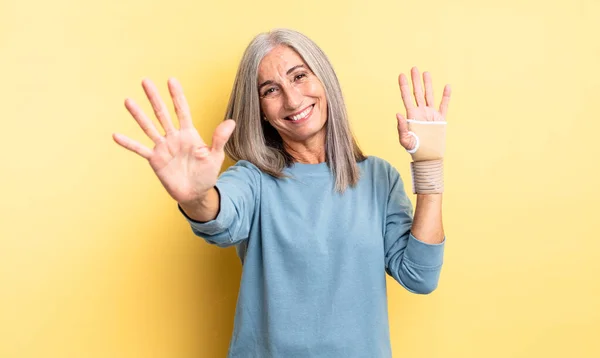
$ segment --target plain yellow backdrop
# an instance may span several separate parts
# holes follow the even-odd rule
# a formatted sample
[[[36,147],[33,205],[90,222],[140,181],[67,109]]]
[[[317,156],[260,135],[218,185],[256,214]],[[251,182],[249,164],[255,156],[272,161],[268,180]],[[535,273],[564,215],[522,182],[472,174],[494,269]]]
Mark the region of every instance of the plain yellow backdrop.
[[[175,76],[183,83],[199,133],[209,141],[215,126],[222,120],[237,65],[245,47],[255,34],[277,27],[295,28],[315,40],[330,57],[342,84],[354,131],[365,152],[390,160],[409,184],[409,156],[398,144],[394,113],[403,110],[396,76],[415,65],[432,73],[438,103],[444,83],[452,86],[445,167],[444,224],[447,236],[445,263],[437,291],[425,296],[410,294],[388,277],[390,325],[394,357],[600,357],[600,309],[599,176],[600,4],[597,0],[551,2],[539,0],[465,1],[210,1],[175,0],[39,1],[3,0],[0,4],[0,111],[1,117],[0,208],[0,357],[225,357],[231,333],[241,269],[235,250],[214,248],[193,233],[144,160],[114,144],[110,135],[115,131],[150,144],[122,104],[126,96],[137,100],[151,114],[140,84],[144,77],[152,78],[168,100],[167,77]]]

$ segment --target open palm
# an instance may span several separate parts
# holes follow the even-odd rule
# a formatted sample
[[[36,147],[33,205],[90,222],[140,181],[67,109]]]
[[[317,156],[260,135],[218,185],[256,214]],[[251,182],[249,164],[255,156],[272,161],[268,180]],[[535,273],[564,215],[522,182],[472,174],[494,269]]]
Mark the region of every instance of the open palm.
[[[451,89],[449,85],[444,86],[443,96],[438,111],[434,106],[434,97],[432,79],[429,72],[423,72],[424,90],[417,67],[413,67],[411,70],[414,98],[411,92],[410,86],[406,77],[402,72],[398,78],[402,99],[407,113],[405,118],[401,113],[397,113],[399,141],[402,146],[407,150],[411,150],[416,146],[416,141],[415,137],[409,134],[407,119],[423,121],[445,121],[451,93]]]
[[[168,86],[179,122],[180,128],[176,129],[171,121],[168,109],[160,97],[154,84],[150,80],[144,79],[142,85],[156,116],[165,132],[164,136],[160,134],[154,124],[134,101],[130,99],[125,99],[125,106],[147,136],[154,142],[155,146],[151,149],[121,134],[113,133],[113,138],[117,144],[139,155],[147,160],[162,184],[173,199],[180,203],[188,203],[201,199],[205,193],[215,185],[221,167],[224,160],[224,147],[235,126],[235,122],[231,120],[226,120],[217,127],[213,135],[212,148],[206,145],[193,125],[189,107],[180,84],[176,79],[169,79]]]

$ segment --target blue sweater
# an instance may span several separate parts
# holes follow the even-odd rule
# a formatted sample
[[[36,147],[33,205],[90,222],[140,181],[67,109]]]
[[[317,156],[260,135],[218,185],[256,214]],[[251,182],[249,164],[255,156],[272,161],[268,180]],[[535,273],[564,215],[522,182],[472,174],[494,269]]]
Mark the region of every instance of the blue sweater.
[[[220,247],[235,245],[243,265],[243,270],[228,358],[359,357],[391,357],[385,272],[412,293],[427,294],[436,288],[441,270],[445,240],[439,244],[428,244],[417,240],[411,233],[413,210],[399,174],[388,162],[373,156],[358,164],[361,175],[359,183],[342,194],[334,191],[334,179],[326,163],[314,164],[295,164],[284,172],[294,178],[278,179],[264,173],[248,161],[240,161],[220,175],[216,185],[220,195],[220,211],[216,219],[206,223],[200,223],[191,219],[182,211],[195,234]]]

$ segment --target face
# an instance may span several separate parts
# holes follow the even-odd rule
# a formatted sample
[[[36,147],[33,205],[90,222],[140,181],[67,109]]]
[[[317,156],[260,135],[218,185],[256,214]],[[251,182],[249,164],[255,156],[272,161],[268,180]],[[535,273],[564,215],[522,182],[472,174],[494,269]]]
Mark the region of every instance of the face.
[[[327,118],[327,103],[324,88],[320,81],[312,72],[300,56],[293,50],[285,46],[278,46],[263,58],[259,66],[258,79],[261,109],[267,120],[278,132],[286,144],[301,143],[307,143],[312,140],[321,140],[324,144],[325,132],[325,125]]]

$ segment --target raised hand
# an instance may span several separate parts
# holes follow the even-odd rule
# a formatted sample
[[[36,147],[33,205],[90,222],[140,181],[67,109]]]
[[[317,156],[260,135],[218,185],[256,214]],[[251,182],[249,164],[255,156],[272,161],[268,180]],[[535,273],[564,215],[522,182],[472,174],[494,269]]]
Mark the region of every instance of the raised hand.
[[[189,107],[181,86],[177,80],[171,78],[168,82],[168,87],[179,123],[179,129],[175,128],[170,118],[169,111],[161,98],[154,84],[148,79],[142,80],[142,86],[158,120],[165,132],[165,136],[161,135],[153,123],[133,100],[125,99],[125,106],[147,136],[154,142],[155,146],[151,149],[121,134],[114,133],[113,138],[116,143],[146,159],[167,191],[173,199],[182,204],[199,201],[215,184],[224,159],[224,147],[235,127],[235,122],[231,120],[226,120],[217,127],[213,135],[212,148],[206,145],[193,125]]]
[[[434,95],[431,75],[428,71],[423,73],[424,90],[417,67],[413,67],[411,70],[414,98],[411,92],[409,83],[405,75],[401,73],[398,79],[402,98],[407,114],[405,118],[400,112],[396,115],[398,123],[398,131],[400,144],[407,150],[411,150],[416,146],[416,141],[415,137],[409,134],[407,119],[425,121],[445,121],[451,93],[451,89],[449,85],[444,86],[442,101],[437,111],[434,105]]]

